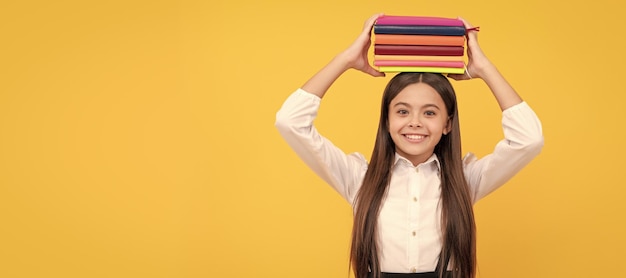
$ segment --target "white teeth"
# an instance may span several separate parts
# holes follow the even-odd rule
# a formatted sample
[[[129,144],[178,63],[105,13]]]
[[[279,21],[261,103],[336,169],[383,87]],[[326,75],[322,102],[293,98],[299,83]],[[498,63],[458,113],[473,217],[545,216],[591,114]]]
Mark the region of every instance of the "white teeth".
[[[424,138],[424,136],[420,135],[405,135],[408,139],[413,140],[420,140]]]

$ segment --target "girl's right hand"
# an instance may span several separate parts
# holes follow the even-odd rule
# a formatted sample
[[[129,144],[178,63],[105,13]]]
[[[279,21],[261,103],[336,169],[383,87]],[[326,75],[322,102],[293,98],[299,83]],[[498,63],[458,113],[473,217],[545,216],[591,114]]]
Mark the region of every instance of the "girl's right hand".
[[[376,77],[380,77],[385,76],[385,74],[377,70],[370,65],[368,57],[368,53],[371,43],[371,32],[377,18],[384,14],[375,14],[368,19],[365,23],[362,31],[356,40],[345,50],[340,54],[345,60],[350,68],[353,68],[373,76]]]

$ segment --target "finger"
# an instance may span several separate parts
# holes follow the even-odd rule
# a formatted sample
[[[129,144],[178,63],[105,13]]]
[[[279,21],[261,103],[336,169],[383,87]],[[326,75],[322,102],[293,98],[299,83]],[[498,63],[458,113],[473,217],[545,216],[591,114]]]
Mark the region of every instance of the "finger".
[[[467,31],[468,41],[476,42],[477,40],[477,33],[475,30]],[[472,28],[474,28],[475,27],[466,20],[460,17],[457,18],[462,21],[466,30],[468,30]]]
[[[375,77],[384,77],[385,75],[385,73],[381,72],[370,66],[369,65],[366,69],[365,67],[365,73],[366,73]]]
[[[383,13],[380,13],[372,15],[366,22],[365,22],[363,30],[365,32],[370,32],[372,28],[376,21],[379,17],[384,15]]]
[[[466,29],[468,29],[473,28],[473,24],[472,26],[468,21],[461,17],[459,17],[457,18],[463,22]]]

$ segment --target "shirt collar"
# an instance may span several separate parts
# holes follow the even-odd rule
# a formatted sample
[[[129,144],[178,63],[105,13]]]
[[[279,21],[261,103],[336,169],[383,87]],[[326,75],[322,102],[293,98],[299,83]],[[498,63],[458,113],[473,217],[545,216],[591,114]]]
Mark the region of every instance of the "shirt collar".
[[[399,164],[403,164],[410,167],[415,167],[415,168],[419,167],[423,165],[434,165],[439,172],[441,169],[440,162],[438,159],[437,155],[434,153],[424,162],[416,166],[413,166],[411,162],[407,159],[396,152],[395,155],[393,166],[394,167],[398,166]]]

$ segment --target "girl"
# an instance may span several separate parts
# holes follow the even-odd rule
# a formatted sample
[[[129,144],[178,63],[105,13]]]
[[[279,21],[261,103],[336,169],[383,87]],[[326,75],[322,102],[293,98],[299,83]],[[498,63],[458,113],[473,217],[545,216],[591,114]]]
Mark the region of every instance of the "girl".
[[[470,153],[462,158],[456,97],[449,80],[441,74],[425,73],[399,73],[390,80],[383,95],[379,125],[374,148],[369,165],[362,154],[346,154],[317,132],[313,125],[322,98],[331,85],[342,73],[352,68],[376,77],[385,76],[369,65],[368,56],[371,29],[379,15],[375,15],[366,21],[363,31],[355,41],[288,98],[277,114],[276,126],[287,142],[312,170],[339,192],[354,207],[354,219],[350,260],[356,278],[375,277],[476,277],[475,225],[472,205],[507,181],[538,155],[543,145],[542,128],[539,120],[531,108],[520,97],[483,53],[478,44],[476,31],[467,33],[468,59],[466,75],[447,75],[454,80],[481,79],[487,84],[503,112],[503,126],[505,138],[497,144],[492,154],[479,159]],[[473,30],[471,25],[463,20],[466,29]]]

